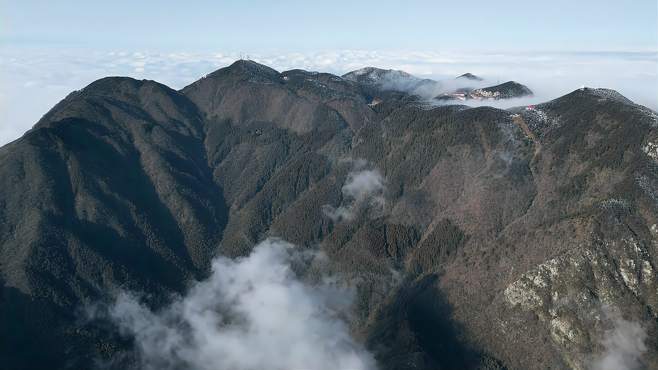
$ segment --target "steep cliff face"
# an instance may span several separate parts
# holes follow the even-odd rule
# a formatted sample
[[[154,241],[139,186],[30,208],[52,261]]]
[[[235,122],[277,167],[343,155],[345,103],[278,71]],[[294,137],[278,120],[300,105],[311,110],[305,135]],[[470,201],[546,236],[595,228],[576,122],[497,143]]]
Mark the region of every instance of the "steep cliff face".
[[[536,107],[505,110],[452,105],[430,108],[416,97],[397,92],[383,92],[360,80],[298,70],[281,73],[250,61],[239,61],[177,92],[155,82],[118,78],[104,78],[66,98],[20,139],[0,149],[0,282],[0,357],[9,368],[80,368],[129,350],[131,343],[103,323],[81,321],[81,309],[108,296],[116,288],[150,292],[148,302],[157,308],[171,292],[181,292],[191,279],[205,277],[213,255],[243,256],[267,236],[281,237],[302,248],[324,250],[335,273],[356,287],[355,314],[351,322],[354,335],[374,352],[381,368],[588,369],[618,354],[615,340],[630,330],[641,342],[617,357],[650,368],[658,362],[658,158],[658,126],[655,113],[608,90],[582,89]]]

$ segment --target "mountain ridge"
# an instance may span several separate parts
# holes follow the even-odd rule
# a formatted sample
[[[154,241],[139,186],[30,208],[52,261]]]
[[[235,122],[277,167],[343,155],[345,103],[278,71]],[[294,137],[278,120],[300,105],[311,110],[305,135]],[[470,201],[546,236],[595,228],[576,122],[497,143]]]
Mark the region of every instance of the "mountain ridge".
[[[156,308],[173,292],[182,292],[189,280],[206,277],[212,256],[245,257],[256,243],[271,235],[326,253],[339,276],[356,276],[358,305],[351,327],[375,354],[382,368],[461,368],[476,369],[581,368],[603,350],[598,339],[610,328],[604,318],[594,322],[590,314],[605,305],[617,306],[626,319],[641,323],[649,335],[642,361],[648,366],[657,360],[655,318],[658,313],[655,278],[658,259],[655,225],[658,221],[658,164],[650,149],[658,140],[655,113],[606,90],[579,89],[546,103],[510,109],[450,105],[426,107],[410,94],[380,92],[337,76],[296,70],[280,72],[253,62],[239,61],[177,91],[152,81],[112,78],[98,80],[60,102],[20,139],[0,148],[0,235],[2,298],[0,338],[9,338],[20,326],[21,336],[0,346],[0,359],[10,367],[78,368],[113,358],[125,359],[114,368],[134,367],[130,343],[103,324],[80,322],[74,313],[118,287],[150,293],[149,302]],[[355,172],[356,160],[378,170],[384,180],[381,209],[352,206],[341,189]],[[333,220],[321,211],[325,205],[354,211],[352,220]],[[50,332],[42,321],[24,322],[24,310],[53,324]],[[400,285],[392,284],[394,272],[405,277]]]

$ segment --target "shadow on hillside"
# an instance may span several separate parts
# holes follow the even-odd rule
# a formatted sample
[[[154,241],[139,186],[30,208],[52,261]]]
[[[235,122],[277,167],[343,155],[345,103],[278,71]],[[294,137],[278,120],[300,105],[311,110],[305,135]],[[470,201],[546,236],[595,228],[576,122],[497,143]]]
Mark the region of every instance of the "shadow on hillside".
[[[437,286],[439,276],[433,274],[403,284],[388,304],[378,315],[368,334],[367,341],[368,347],[375,352],[377,360],[382,369],[505,369],[499,362],[481,353],[464,342],[462,338],[462,328],[452,320],[452,308]]]

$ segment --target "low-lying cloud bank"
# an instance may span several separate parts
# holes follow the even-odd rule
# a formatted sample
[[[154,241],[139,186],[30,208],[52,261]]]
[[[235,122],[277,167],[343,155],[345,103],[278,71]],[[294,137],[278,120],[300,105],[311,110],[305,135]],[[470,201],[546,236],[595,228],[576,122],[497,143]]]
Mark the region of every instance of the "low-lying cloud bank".
[[[531,87],[536,97],[515,105],[535,104],[561,96],[582,86],[612,88],[639,104],[658,110],[658,51],[561,53],[557,52],[509,53],[467,53],[445,52],[336,50],[321,52],[252,54],[247,57],[281,71],[296,68],[334,73],[339,75],[367,66],[403,70],[421,78],[448,80],[469,71],[493,83],[514,80]],[[72,49],[49,49],[5,48],[0,50],[0,120],[0,145],[17,138],[34,124],[46,111],[72,91],[79,89],[100,77],[121,75],[142,79],[153,79],[178,89],[217,69],[227,65],[246,55],[235,52],[193,53],[180,52],[108,51]],[[501,107],[506,107],[505,102],[495,102]]]
[[[372,168],[367,161],[361,159],[352,161],[352,169],[348,174],[344,184],[341,189],[343,196],[343,204],[336,208],[330,205],[324,205],[322,208],[323,213],[335,222],[342,221],[350,221],[354,219],[360,210],[371,210],[375,212],[380,212],[385,207],[385,200],[384,196],[385,186],[384,178],[376,168]]]
[[[295,265],[311,263],[308,253],[296,251],[292,245],[277,239],[268,239],[256,246],[249,256],[233,260],[221,257],[213,260],[211,276],[206,280],[197,283],[187,293],[159,311],[153,311],[141,303],[135,295],[125,292],[120,294],[109,310],[109,317],[125,334],[134,338],[141,369],[254,370],[268,369],[277,370],[368,370],[375,369],[374,357],[351,337],[347,323],[342,318],[351,306],[353,292],[329,280],[312,285],[299,279],[293,270]]]

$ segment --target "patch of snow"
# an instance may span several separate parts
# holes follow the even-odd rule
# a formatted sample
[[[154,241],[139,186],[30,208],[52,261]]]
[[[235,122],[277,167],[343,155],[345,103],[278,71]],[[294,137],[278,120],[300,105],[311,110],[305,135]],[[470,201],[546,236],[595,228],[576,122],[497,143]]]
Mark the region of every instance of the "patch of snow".
[[[587,89],[597,96],[603,100],[611,100],[623,103],[628,104],[634,105],[634,103],[616,91],[611,89],[599,88],[592,89]]]
[[[498,91],[490,91],[482,89],[475,89],[468,95],[473,99],[497,99],[500,97],[501,93]]]

